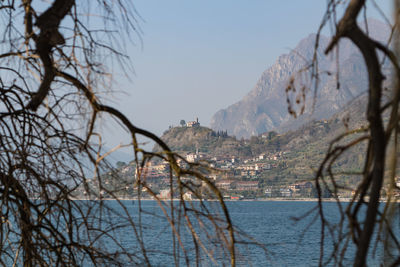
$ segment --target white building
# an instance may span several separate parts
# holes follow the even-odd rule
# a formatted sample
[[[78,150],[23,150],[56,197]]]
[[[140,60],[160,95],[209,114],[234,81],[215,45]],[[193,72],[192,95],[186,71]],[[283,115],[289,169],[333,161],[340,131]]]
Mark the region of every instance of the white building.
[[[199,127],[200,125],[198,118],[196,118],[196,121],[190,121],[186,123],[186,126],[189,127]]]

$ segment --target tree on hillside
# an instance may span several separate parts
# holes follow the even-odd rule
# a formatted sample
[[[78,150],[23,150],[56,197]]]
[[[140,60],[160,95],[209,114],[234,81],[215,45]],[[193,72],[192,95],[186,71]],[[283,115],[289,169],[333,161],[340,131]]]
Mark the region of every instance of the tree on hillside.
[[[127,165],[125,164],[127,163],[120,161],[119,160],[116,164],[117,169],[118,168],[121,168]]]
[[[400,264],[400,240],[393,231],[391,221],[394,210],[393,197],[393,191],[400,189],[395,187],[395,178],[398,174],[398,143],[400,84],[399,52],[400,36],[399,28],[400,18],[400,1],[395,0],[395,18],[392,24],[386,19],[393,32],[386,44],[373,39],[368,33],[368,21],[365,17],[367,6],[367,0],[354,0],[346,1],[347,6],[341,18],[337,20],[339,6],[343,5],[343,1],[335,0],[328,0],[327,9],[317,35],[314,58],[306,70],[311,74],[311,80],[315,83],[314,90],[318,90],[318,81],[325,72],[319,69],[317,57],[318,42],[320,33],[326,25],[334,25],[334,33],[329,45],[325,49],[325,55],[340,54],[339,44],[342,39],[347,39],[358,48],[364,60],[366,66],[369,84],[366,116],[368,123],[365,127],[354,129],[349,126],[347,131],[333,140],[325,157],[316,174],[316,182],[319,198],[319,213],[322,224],[320,266],[325,265],[329,262],[333,262],[337,265],[341,265],[345,254],[352,242],[357,248],[353,266],[367,266],[367,256],[374,246],[374,242],[380,242],[384,248],[385,254],[385,266]],[[365,143],[367,148],[364,153],[364,166],[361,173],[338,173],[335,169],[335,164],[348,150]],[[341,212],[341,221],[333,226],[329,221],[322,207],[321,199],[324,187],[329,187]],[[356,188],[348,188],[344,185],[338,183],[335,179],[336,175],[359,176],[361,181]],[[353,190],[354,194],[351,201],[348,205],[341,203],[338,193],[342,189]],[[330,234],[335,243],[333,254],[324,257],[324,242]],[[389,188],[388,201],[384,204],[382,209],[378,208],[383,187]],[[305,90],[301,89],[297,99],[304,99]],[[384,68],[384,64],[390,64],[392,72],[388,73]],[[287,92],[295,91],[293,82],[288,87]],[[289,111],[294,112],[293,106],[289,105]],[[338,77],[338,88],[340,91],[340,77]],[[379,9],[378,5],[374,3],[373,7]],[[378,233],[373,241],[374,233]]]
[[[160,251],[160,255],[169,255],[172,262],[190,265],[198,264],[205,258],[214,263],[216,255],[227,263],[235,265],[235,247],[237,238],[221,194],[205,175],[208,167],[186,163],[187,168],[181,168],[178,162],[186,160],[173,153],[165,143],[152,133],[137,127],[119,110],[107,104],[107,92],[113,83],[110,66],[118,66],[122,69],[130,64],[124,52],[124,42],[132,40],[135,33],[141,32],[138,26],[138,16],[130,1],[91,1],[55,0],[50,3],[37,0],[2,0],[0,4],[1,28],[0,75],[0,204],[1,208],[0,263],[4,266],[102,266],[151,265],[154,251],[146,246],[146,224],[141,214],[146,211],[140,200],[142,191],[150,194],[160,205],[160,214],[156,213],[154,218],[163,218],[171,230],[171,243],[167,251]],[[136,191],[138,200],[134,210],[121,201],[109,202],[103,200],[104,196],[116,199],[116,193],[105,185],[105,174],[113,176],[112,167],[106,160],[107,154],[102,147],[104,137],[98,131],[100,118],[116,120],[130,136],[130,144],[126,145],[132,149],[134,156],[133,162],[136,167],[135,184],[125,184]],[[170,164],[169,186],[171,193],[170,201],[159,198],[145,180],[147,164],[153,157]],[[152,140],[162,148],[162,152],[156,154],[143,150],[138,141],[139,136]],[[205,191],[219,202],[215,209],[202,201],[200,190]],[[97,201],[74,201],[77,190],[82,188],[86,197]],[[132,247],[125,245],[117,233],[125,233],[122,237],[131,236],[136,240]],[[183,195],[189,192],[201,200],[195,205],[184,200]],[[191,249],[186,249],[188,240],[190,236]],[[93,190],[90,184],[96,184],[98,190]],[[123,182],[117,175],[112,180]],[[180,201],[174,204],[172,197]],[[146,216],[152,215],[147,211]]]
[[[268,131],[267,138],[268,140],[272,140],[274,137],[278,135],[278,133],[274,131],[270,131],[269,133]]]
[[[180,124],[183,128],[186,124],[185,120],[181,119],[183,120],[180,120]]]

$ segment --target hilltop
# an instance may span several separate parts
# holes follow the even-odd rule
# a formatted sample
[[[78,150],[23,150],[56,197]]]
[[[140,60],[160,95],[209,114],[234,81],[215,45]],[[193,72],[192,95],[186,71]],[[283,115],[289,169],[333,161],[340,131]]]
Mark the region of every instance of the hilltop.
[[[234,137],[228,135],[226,131],[215,131],[209,128],[201,126],[192,127],[182,126],[178,127],[173,127],[164,132],[161,139],[168,144],[170,148],[174,151],[187,154],[188,153],[194,153],[197,151],[203,153],[211,154],[217,156],[232,155],[242,157],[248,157],[252,156],[250,148],[245,146],[243,142],[239,141]],[[155,147],[153,150],[158,151],[160,147]]]

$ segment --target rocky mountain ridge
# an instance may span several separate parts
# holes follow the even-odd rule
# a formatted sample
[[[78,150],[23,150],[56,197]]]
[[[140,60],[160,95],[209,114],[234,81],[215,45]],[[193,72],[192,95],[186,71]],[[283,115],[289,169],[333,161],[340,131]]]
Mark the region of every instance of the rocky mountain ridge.
[[[342,108],[350,101],[367,91],[367,77],[363,59],[355,47],[347,41],[340,42],[339,67],[337,67],[335,56],[324,56],[323,50],[329,42],[329,38],[321,35],[319,39],[319,46],[317,53],[319,77],[317,91],[310,90],[314,85],[310,79],[310,71],[298,72],[311,63],[314,55],[316,35],[312,34],[300,41],[294,50],[287,54],[281,55],[271,67],[264,71],[254,88],[240,101],[216,113],[211,120],[211,128],[215,130],[223,130],[227,129],[229,134],[239,138],[243,137],[247,138],[265,132],[273,130],[281,132],[295,129],[308,122],[314,120],[327,119]],[[370,20],[369,31],[377,40],[384,40],[389,34],[386,26],[381,22]],[[294,104],[294,109],[298,112],[305,106],[304,114],[295,119],[289,114],[288,109],[287,99],[294,103],[302,99],[303,92],[300,88],[304,88],[305,98],[299,105]],[[294,77],[293,87],[297,90],[287,96],[285,91]],[[339,77],[340,89],[336,89],[338,85],[337,77]]]

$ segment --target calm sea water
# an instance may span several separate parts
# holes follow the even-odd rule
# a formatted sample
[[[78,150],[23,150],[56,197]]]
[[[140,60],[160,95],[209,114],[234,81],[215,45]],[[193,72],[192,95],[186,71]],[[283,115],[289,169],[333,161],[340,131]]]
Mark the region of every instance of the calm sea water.
[[[320,248],[321,224],[318,218],[312,225],[316,212],[300,220],[293,219],[300,218],[318,204],[316,202],[260,201],[235,201],[237,202],[226,202],[235,226],[241,229],[261,243],[265,245],[267,252],[256,246],[240,246],[238,250],[239,258],[239,266],[318,266],[320,255]],[[170,266],[175,264],[170,256],[159,254],[162,250],[171,246],[171,232],[165,221],[157,217],[144,215],[142,219],[145,226],[145,239],[149,252],[152,264],[156,266]],[[335,203],[324,203],[324,213],[332,224],[338,221],[339,213]],[[371,248],[367,266],[380,266],[382,262],[383,250],[379,246],[374,252]],[[142,201],[143,209],[160,215],[159,207],[155,201]],[[333,251],[332,238],[326,233],[326,243],[324,251],[327,256]],[[354,247],[350,247],[344,258],[345,264],[350,266],[355,252]],[[129,247],[134,245],[129,233],[122,233],[123,245]],[[124,203],[129,209],[137,205],[137,201],[125,201]],[[398,234],[398,218],[396,218],[396,231]],[[205,266],[216,265],[208,262]],[[334,266],[333,261],[326,266]],[[325,256],[324,260],[329,259]]]

